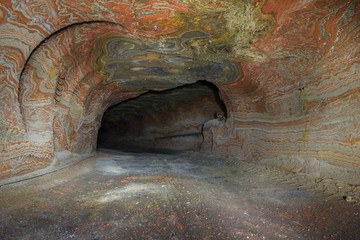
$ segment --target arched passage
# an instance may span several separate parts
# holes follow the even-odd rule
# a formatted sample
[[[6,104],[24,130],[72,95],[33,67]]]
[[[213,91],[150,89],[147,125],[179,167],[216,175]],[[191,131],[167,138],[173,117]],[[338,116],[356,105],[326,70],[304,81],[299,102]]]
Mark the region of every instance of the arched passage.
[[[102,126],[99,131],[98,144],[99,147],[109,148],[121,150],[147,151],[186,150],[200,150],[204,141],[203,136],[203,127],[204,123],[215,118],[216,114],[222,112],[226,119],[227,113],[225,105],[220,98],[217,87],[212,83],[204,81],[198,81],[198,82],[162,91],[150,91],[136,98],[127,100],[112,107],[105,112],[101,122]]]
[[[167,38],[160,41],[156,39],[137,39],[121,26],[116,24],[103,22],[90,22],[92,23],[76,24],[58,32],[45,41],[36,49],[27,62],[20,80],[20,107],[25,127],[28,144],[27,149],[21,149],[34,159],[28,167],[35,169],[39,167],[39,161],[46,162],[40,167],[48,166],[70,154],[85,154],[94,153],[96,148],[96,138],[103,113],[108,107],[151,90],[163,90],[195,82],[204,78],[211,82],[220,83],[232,82],[238,77],[239,71],[236,65],[224,57],[210,60],[207,56],[195,58],[190,56],[195,49],[187,43],[208,40],[209,34],[199,31],[188,32],[176,38]],[[59,41],[64,43],[58,48]]]
[[[74,140],[79,132],[92,118],[96,118],[97,109],[89,109],[89,95],[94,94],[99,98],[104,98],[104,89],[99,88],[98,84],[103,80],[103,76],[99,73],[99,67],[93,63],[91,56],[97,53],[93,46],[96,42],[110,34],[124,35],[129,33],[119,25],[100,22],[94,22],[74,25],[63,30],[52,36],[38,47],[27,62],[20,80],[20,107],[23,118],[27,136],[29,142],[31,155],[40,158],[52,158],[55,152],[66,150],[74,152]],[[84,152],[90,152],[92,144],[85,148]],[[59,47],[59,42],[64,43]],[[96,126],[92,131],[97,131]]]

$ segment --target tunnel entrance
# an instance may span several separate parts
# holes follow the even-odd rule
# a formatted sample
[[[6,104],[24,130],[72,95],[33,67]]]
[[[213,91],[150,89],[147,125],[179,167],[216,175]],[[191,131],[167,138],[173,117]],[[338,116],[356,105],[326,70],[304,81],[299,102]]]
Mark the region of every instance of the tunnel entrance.
[[[218,88],[212,83],[205,81],[199,81],[195,83],[184,85],[179,87],[162,91],[150,91],[132,99],[127,100],[109,108],[104,114],[98,136],[98,148],[114,149],[123,151],[148,152],[169,152],[187,150],[201,150],[204,140],[203,132],[204,128],[204,124],[207,125],[213,120],[222,115],[225,122],[227,111],[224,103],[220,98]]]

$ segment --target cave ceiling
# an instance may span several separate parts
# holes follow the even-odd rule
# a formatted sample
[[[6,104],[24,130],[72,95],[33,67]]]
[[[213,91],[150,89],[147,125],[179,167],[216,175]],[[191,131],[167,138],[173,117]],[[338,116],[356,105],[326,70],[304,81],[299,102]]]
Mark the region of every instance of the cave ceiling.
[[[130,91],[156,89],[164,89],[191,83],[200,80],[207,80],[218,84],[231,82],[242,76],[241,68],[238,63],[241,60],[258,60],[262,58],[255,51],[251,44],[260,36],[264,37],[271,29],[273,24],[271,15],[265,15],[261,13],[261,4],[255,4],[251,1],[210,1],[205,3],[200,1],[178,1],[177,4],[166,6],[174,11],[169,13],[167,19],[153,11],[147,12],[140,12],[135,14],[135,19],[149,19],[145,21],[135,22],[135,29],[126,29],[130,34],[105,34],[99,39],[94,44],[92,61],[95,69],[104,76],[102,84],[117,83],[113,85],[121,88],[125,91]],[[144,11],[154,7],[154,1],[140,1],[135,3],[137,9]],[[160,5],[166,3],[156,2]],[[182,8],[176,7],[180,4]]]
[[[160,42],[141,42],[132,38],[118,36],[108,39],[104,47],[104,55],[100,56],[99,58],[103,64],[99,69],[108,76],[103,81],[104,84],[117,83],[117,86],[130,91],[165,88],[169,88],[194,82],[195,81],[204,79],[216,83],[226,83],[234,81],[239,75],[239,71],[236,65],[223,56],[213,57],[213,60],[197,57],[191,48],[187,46],[187,42],[192,41],[208,40],[210,35],[203,32],[193,31],[185,34],[178,38],[170,38]]]

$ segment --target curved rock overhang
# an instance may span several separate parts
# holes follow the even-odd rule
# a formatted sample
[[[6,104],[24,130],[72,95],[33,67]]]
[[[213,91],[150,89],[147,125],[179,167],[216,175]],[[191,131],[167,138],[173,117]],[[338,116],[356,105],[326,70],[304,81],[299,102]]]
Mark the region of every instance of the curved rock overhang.
[[[360,31],[360,4],[358,0],[346,1],[303,0],[291,1],[268,0],[264,1],[253,0],[233,1],[170,0],[102,2],[98,1],[61,1],[45,0],[33,2],[18,0],[0,4],[1,86],[0,116],[1,142],[0,179],[21,175],[52,166],[56,152],[91,153],[95,151],[97,134],[103,112],[113,105],[151,90],[163,90],[203,80],[216,84],[229,112],[227,123],[220,131],[214,152],[251,161],[267,162],[290,171],[307,171],[306,166],[318,166],[313,168],[314,174],[335,176],[345,171],[345,182],[360,182],[356,177],[360,167],[360,107],[359,100],[360,80],[360,47],[358,42]]]

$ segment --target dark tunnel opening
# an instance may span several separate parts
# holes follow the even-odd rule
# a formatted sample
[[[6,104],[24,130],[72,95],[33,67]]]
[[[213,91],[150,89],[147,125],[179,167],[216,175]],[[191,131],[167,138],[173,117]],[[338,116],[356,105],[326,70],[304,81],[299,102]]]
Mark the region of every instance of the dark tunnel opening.
[[[215,120],[217,125],[221,125],[225,122],[227,115],[226,107],[219,95],[219,90],[214,84],[207,81],[198,81],[198,82],[181,86],[175,88],[162,91],[150,91],[135,98],[129,99],[111,107],[104,113],[98,135],[97,148],[101,148],[134,152],[164,152],[169,153],[187,150],[200,151],[211,151],[212,143],[207,141],[212,141],[212,138],[206,137],[204,133]]]

